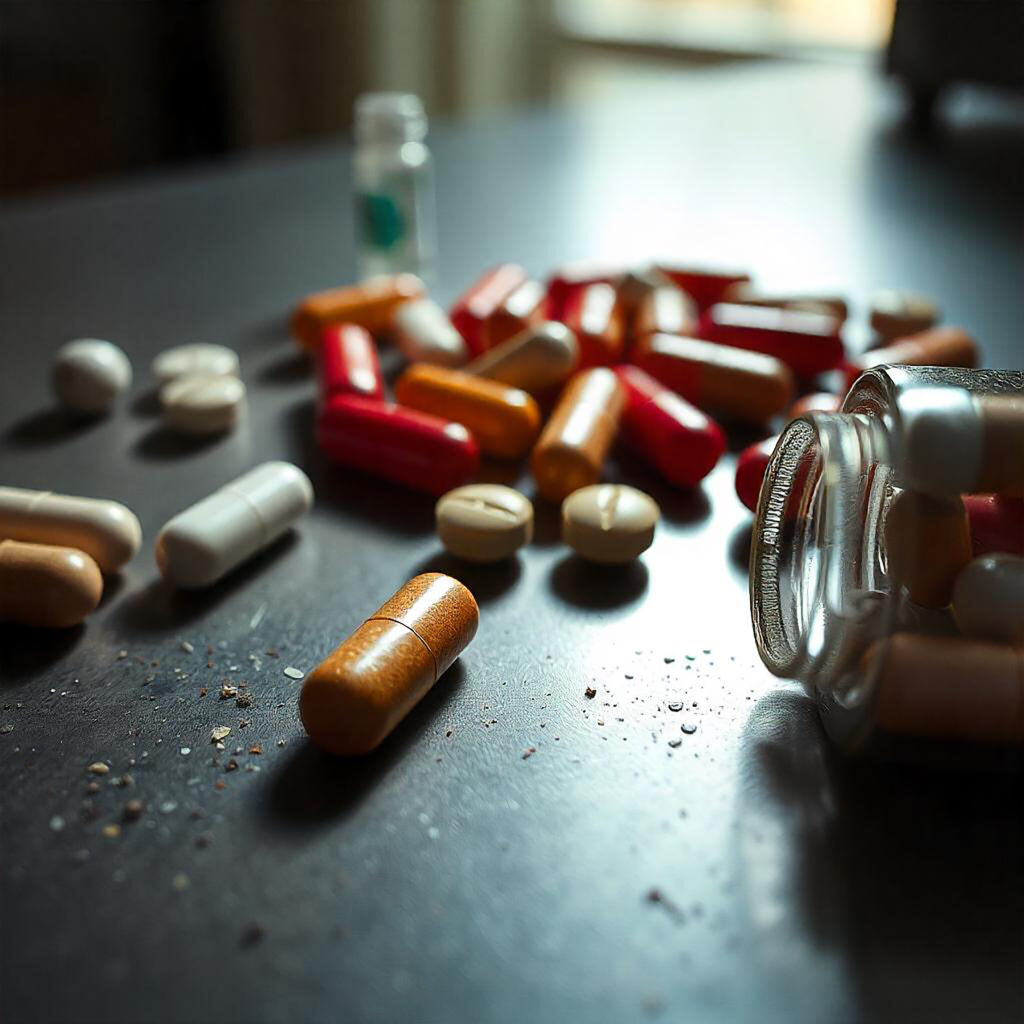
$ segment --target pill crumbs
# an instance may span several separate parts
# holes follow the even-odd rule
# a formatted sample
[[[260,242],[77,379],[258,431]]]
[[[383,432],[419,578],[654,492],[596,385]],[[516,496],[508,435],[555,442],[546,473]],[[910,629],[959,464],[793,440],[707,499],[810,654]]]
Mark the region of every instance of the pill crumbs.
[[[237,697],[238,693],[238,687],[230,683],[226,682],[221,685],[219,695],[219,699],[224,700],[231,699]]]
[[[266,934],[266,930],[260,923],[253,922],[246,925],[242,932],[239,940],[242,948],[251,948],[262,941]]]
[[[55,832],[59,832],[63,830],[65,826],[65,819],[59,815],[55,815],[50,818],[49,825],[50,829]]]
[[[248,694],[241,694],[237,696],[235,703],[238,708],[247,708],[252,706],[252,697]]]
[[[249,750],[249,754],[254,755],[260,755],[264,752],[261,744],[257,743],[250,746]]]
[[[93,774],[98,775],[105,775],[109,773],[109,766],[102,762],[97,761],[88,766],[88,771]]]
[[[283,671],[285,676],[289,678],[298,680],[303,678],[304,674],[302,671],[292,666],[286,666]]]
[[[193,644],[186,640],[182,642],[180,646],[182,651],[188,654],[192,654],[195,648],[194,648]]]
[[[525,750],[522,755],[522,759],[525,760],[531,757],[536,752],[536,748],[530,747]]]
[[[674,712],[678,712],[682,710],[684,706],[683,702],[671,702],[667,705],[669,711]]]
[[[686,723],[681,726],[681,731],[685,734],[690,735],[694,734],[697,730],[697,725],[692,723]]]
[[[202,687],[199,691],[199,695],[200,699],[204,698],[208,693],[208,687]]]
[[[144,805],[141,800],[133,799],[126,802],[122,808],[122,817],[124,821],[129,822],[138,820],[141,816],[144,810]]]
[[[117,838],[120,834],[120,826],[116,824],[108,824],[103,827],[102,832],[105,837],[112,839]]]
[[[180,754],[183,756],[188,756],[191,752],[191,748],[187,746],[182,746],[180,749]]]
[[[673,748],[677,748],[682,744],[682,740],[678,738],[675,738],[668,741],[669,747]]]
[[[597,692],[596,688],[588,686],[585,690],[584,694],[587,699],[593,699],[596,695]]]
[[[216,744],[222,742],[225,738],[229,736],[231,732],[231,728],[227,726],[215,726],[211,731],[211,742]]]
[[[184,891],[188,889],[190,885],[190,881],[187,875],[179,872],[180,873],[175,874],[172,880],[172,888],[176,891]]]

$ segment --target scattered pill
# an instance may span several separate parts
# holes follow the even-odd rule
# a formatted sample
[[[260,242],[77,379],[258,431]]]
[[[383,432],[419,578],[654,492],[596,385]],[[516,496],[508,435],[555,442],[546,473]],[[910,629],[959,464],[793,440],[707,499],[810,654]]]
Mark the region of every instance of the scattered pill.
[[[510,487],[494,484],[472,484],[451,490],[440,498],[435,509],[436,531],[445,548],[454,555],[475,562],[491,562],[510,557],[531,540],[533,532],[533,506],[525,496]]]
[[[474,597],[464,585],[444,574],[427,573],[410,580],[305,678],[299,703],[301,722],[314,743],[337,755],[359,755],[373,751],[431,688],[472,640],[478,627],[479,611]]]
[[[973,554],[977,557],[986,554],[1004,553],[1024,556],[1024,499],[990,494],[969,494],[962,496],[969,518]]]
[[[108,341],[97,339],[77,339],[60,346],[54,358],[52,376],[53,387],[60,404],[71,411],[88,415],[99,415],[109,412],[117,398],[131,386],[132,372],[130,361],[122,349]]]
[[[881,290],[871,297],[869,318],[871,326],[883,340],[890,341],[927,330],[935,325],[939,318],[939,310],[935,303],[923,296],[900,290]]]
[[[535,439],[540,425],[540,412],[535,401],[524,391],[484,378],[444,367],[415,364],[407,369],[395,383],[395,398],[400,405],[436,416],[444,415],[464,425],[476,439],[483,451],[501,457],[519,457],[529,450]]]
[[[378,400],[384,398],[384,386],[375,341],[366,329],[354,324],[335,324],[324,329],[321,343],[317,356],[318,381],[320,397],[322,402],[336,394],[350,394]]]
[[[698,306],[702,310],[722,300],[726,291],[737,284],[749,282],[750,278],[748,274],[736,271],[717,271],[703,268],[683,267],[659,264],[659,269],[676,285],[692,297]]]
[[[606,368],[598,367],[579,373],[569,381],[535,447],[531,460],[531,470],[541,496],[550,501],[561,501],[575,490],[596,483],[600,478],[605,458],[614,439],[625,403],[625,394],[614,372]]]
[[[696,304],[691,296],[674,285],[657,287],[645,296],[639,305],[633,324],[633,333],[638,338],[653,334],[692,335],[696,333],[698,322],[698,312]]]
[[[791,420],[801,416],[816,412],[838,412],[843,405],[843,396],[827,392],[815,392],[801,397],[794,402],[786,412],[786,419]]]
[[[294,679],[299,679],[303,678],[304,673],[300,670],[292,666],[288,666],[283,669],[283,674],[289,678]]]
[[[192,588],[209,586],[251,557],[268,546],[306,514],[312,504],[313,492],[309,478],[297,467],[285,461],[264,462],[175,516],[161,530],[156,543],[156,560],[162,575],[177,586]]]
[[[705,414],[637,367],[620,365],[615,371],[627,399],[621,422],[622,432],[628,444],[643,458],[654,465],[667,480],[680,487],[694,487],[714,468],[725,449],[725,437],[720,427]]]
[[[778,441],[778,436],[771,436],[744,449],[738,456],[735,475],[735,490],[742,504],[752,512],[756,512],[759,497],[766,470]]]
[[[585,559],[601,564],[624,564],[632,561],[650,547],[660,515],[658,504],[645,493],[629,486],[618,484],[597,484],[576,490],[566,498],[562,505],[562,536],[564,541]]]
[[[803,311],[727,303],[717,303],[705,311],[700,318],[699,335],[706,340],[775,357],[785,364],[800,378],[809,378],[839,367],[844,357],[844,350],[840,334],[841,323],[836,317]]]
[[[96,561],[104,573],[116,572],[136,554],[141,544],[142,532],[138,518],[124,505],[110,500],[61,495],[48,491],[38,491],[0,486],[0,538],[74,548],[83,551]]]
[[[966,511],[960,497],[935,497],[905,489],[890,501],[885,523],[885,546],[889,575],[896,584],[905,587],[912,602],[928,608],[942,608],[948,605],[957,576],[972,556]]]
[[[579,349],[578,369],[585,369],[590,367],[610,365],[619,361],[624,350],[626,337],[626,312],[615,288],[608,283],[597,283],[575,290],[567,300],[563,314],[564,321],[576,336]]]
[[[182,376],[193,374],[221,375],[238,376],[240,372],[239,360],[236,351],[221,345],[204,343],[193,343],[176,346],[163,351],[152,362],[152,373],[160,384],[166,384]]]
[[[462,424],[393,404],[354,396],[339,395],[328,401],[321,410],[317,422],[317,442],[326,456],[334,462],[438,495],[464,483],[479,470],[480,456],[478,443]]]
[[[777,294],[766,294],[760,292],[748,281],[734,284],[728,287],[722,296],[721,301],[725,302],[805,311],[826,314],[843,321],[847,319],[849,310],[847,301],[843,297],[829,295]]]
[[[544,318],[545,290],[541,283],[532,279],[527,279],[510,292],[498,306],[486,322],[486,347],[490,348],[502,343],[525,330],[542,322]]]
[[[617,284],[622,278],[624,271],[623,267],[612,267],[608,265],[588,262],[576,262],[561,266],[551,273],[547,280],[546,315],[552,319],[564,320],[568,304],[577,291],[594,284]]]
[[[180,433],[202,435],[224,433],[234,429],[244,411],[246,403],[246,387],[237,376],[201,373],[190,373],[175,378],[161,388],[160,397],[164,420],[168,427]]]
[[[957,577],[952,596],[953,615],[961,632],[970,637],[1019,645],[1024,644],[1024,558],[1007,554],[997,554],[974,559],[963,568]]]
[[[527,280],[528,276],[523,268],[515,264],[502,264],[488,271],[458,298],[449,312],[451,321],[464,339],[472,356],[476,356],[491,347],[488,335],[487,324],[511,293]]]
[[[934,328],[903,338],[888,345],[849,357],[846,364],[847,384],[851,385],[860,373],[876,365],[919,365],[964,367],[969,368],[978,366],[980,356],[977,344],[971,335],[961,328],[955,327]]]
[[[761,424],[780,413],[791,404],[795,390],[794,378],[787,366],[772,356],[682,336],[651,335],[635,346],[633,363],[693,404],[728,417]]]
[[[431,299],[424,297],[399,305],[395,310],[392,321],[392,333],[396,344],[407,360],[451,367],[463,365],[469,357],[468,346],[443,309]]]
[[[467,373],[491,379],[533,394],[544,391],[564,381],[577,366],[579,349],[575,334],[562,323],[547,321],[523,331],[477,357],[464,368]]]
[[[309,351],[316,351],[322,341],[324,329],[332,324],[351,323],[363,327],[372,334],[386,331],[390,326],[396,308],[403,303],[426,295],[424,283],[415,275],[405,273],[370,278],[362,283],[330,289],[307,296],[294,311],[291,320],[292,333],[297,343]]]
[[[0,621],[50,628],[65,628],[79,624],[98,605],[103,589],[103,579],[98,565],[89,555],[77,549],[3,539],[0,543]]]

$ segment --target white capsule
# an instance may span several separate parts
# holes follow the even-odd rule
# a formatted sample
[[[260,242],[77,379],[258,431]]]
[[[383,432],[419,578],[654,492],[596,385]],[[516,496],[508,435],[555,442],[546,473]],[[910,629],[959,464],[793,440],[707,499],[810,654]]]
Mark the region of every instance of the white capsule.
[[[182,433],[201,435],[221,433],[234,429],[245,407],[246,390],[242,381],[235,376],[200,373],[181,376],[164,385],[159,393],[165,421],[172,429]]]
[[[116,399],[131,386],[132,372],[130,361],[122,349],[106,340],[85,338],[67,342],[56,352],[52,370],[52,384],[59,402],[67,409],[84,414],[97,415],[108,413]]]
[[[177,346],[164,350],[152,362],[152,373],[162,385],[184,375],[197,373],[238,376],[240,368],[237,353],[233,350],[222,345],[203,343],[191,343]]]
[[[392,327],[395,343],[410,362],[422,362],[451,367],[460,366],[467,361],[469,355],[466,343],[442,308],[428,297],[400,304],[393,314]]]
[[[953,615],[962,633],[970,637],[1016,644],[1024,643],[1024,558],[1007,554],[994,554],[972,560],[958,575],[952,596]]]
[[[297,467],[282,460],[261,464],[172,518],[161,530],[156,543],[156,560],[161,573],[167,580],[181,587],[196,588],[209,586],[274,541],[306,514],[312,504],[313,490],[308,477]]]
[[[132,511],[116,501],[63,495],[47,491],[38,491],[0,486],[0,538],[80,549],[92,557],[105,573],[116,572],[134,556],[141,545],[142,533],[139,521]]]

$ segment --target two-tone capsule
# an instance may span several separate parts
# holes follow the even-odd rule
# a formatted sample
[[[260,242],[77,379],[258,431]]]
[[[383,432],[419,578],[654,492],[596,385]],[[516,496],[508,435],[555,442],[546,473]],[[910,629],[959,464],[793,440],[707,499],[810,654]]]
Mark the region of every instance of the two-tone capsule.
[[[564,382],[577,366],[579,352],[576,334],[562,323],[547,321],[529,328],[482,354],[464,367],[466,373],[487,378],[536,395]]]
[[[637,310],[633,323],[633,334],[636,339],[642,339],[654,334],[663,334],[692,336],[696,334],[698,325],[698,310],[693,298],[673,284],[656,288],[643,297]]]
[[[562,320],[575,334],[579,348],[579,369],[609,365],[620,361],[624,350],[626,338],[626,317],[624,307],[615,288],[609,283],[596,283],[575,290],[566,301]]]
[[[461,366],[469,357],[469,349],[465,341],[442,308],[432,299],[424,297],[399,305],[394,312],[391,325],[391,333],[396,345],[408,361],[447,366]]]
[[[489,322],[512,294],[529,280],[525,269],[516,264],[502,264],[486,272],[458,298],[449,311],[450,320],[466,342],[471,356],[475,357],[493,345],[489,330]]]
[[[718,270],[710,268],[664,264],[658,264],[658,269],[678,287],[691,296],[702,311],[715,303],[722,301],[727,290],[740,284],[750,283],[750,276],[746,272],[726,269]]]
[[[848,357],[845,362],[848,387],[864,371],[878,365],[910,365],[959,367],[972,368],[978,366],[980,357],[979,348],[974,338],[964,329],[957,327],[936,327],[892,342],[887,345]]]

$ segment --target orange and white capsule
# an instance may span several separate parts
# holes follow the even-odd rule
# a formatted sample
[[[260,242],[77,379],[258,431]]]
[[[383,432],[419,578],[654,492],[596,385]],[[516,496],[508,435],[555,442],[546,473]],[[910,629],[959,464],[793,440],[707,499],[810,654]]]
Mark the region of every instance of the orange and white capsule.
[[[625,307],[614,287],[606,283],[597,283],[577,290],[568,298],[563,318],[565,323],[576,336],[579,350],[578,369],[609,365],[619,361],[624,350],[626,337],[626,322]]]

